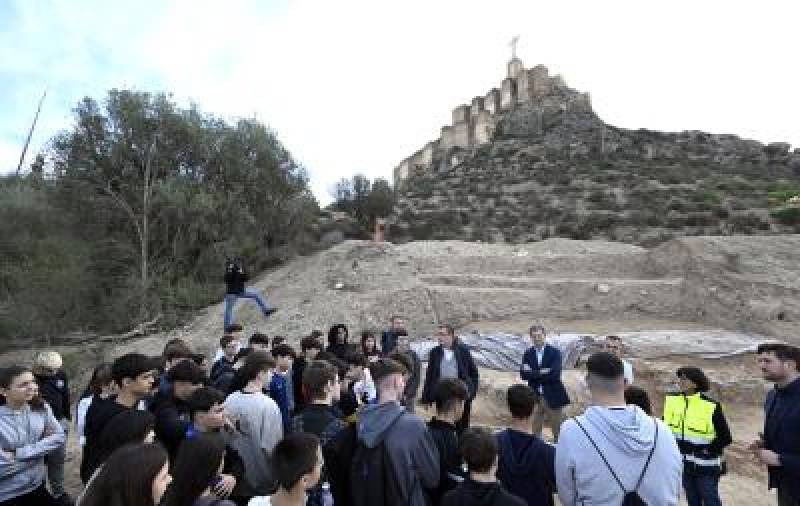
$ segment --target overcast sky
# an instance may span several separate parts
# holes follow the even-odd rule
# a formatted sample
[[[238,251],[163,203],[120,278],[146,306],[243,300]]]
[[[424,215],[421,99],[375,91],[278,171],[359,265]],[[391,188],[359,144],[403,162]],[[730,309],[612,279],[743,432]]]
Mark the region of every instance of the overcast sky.
[[[678,1],[664,2],[622,1],[401,1],[206,1],[0,0],[0,172],[14,170],[38,99],[46,87],[48,95],[28,160],[58,131],[70,127],[72,106],[85,95],[100,98],[112,87],[171,92],[182,105],[195,101],[202,110],[230,119],[255,116],[274,129],[285,144],[309,170],[314,192],[324,204],[334,181],[357,172],[390,179],[392,168],[403,158],[438,136],[440,127],[449,122],[452,108],[500,84],[510,55],[509,40],[519,34],[519,55],[528,67],[541,63],[563,76],[570,86],[591,93],[594,108],[605,121],[621,127],[732,133],[766,142],[786,141],[800,148],[800,1]]]

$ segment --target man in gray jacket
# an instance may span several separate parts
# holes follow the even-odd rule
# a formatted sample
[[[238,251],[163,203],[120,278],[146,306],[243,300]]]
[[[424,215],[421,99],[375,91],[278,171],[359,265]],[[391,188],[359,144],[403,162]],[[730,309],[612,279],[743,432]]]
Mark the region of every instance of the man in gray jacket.
[[[558,492],[562,506],[573,506],[585,504],[619,506],[627,493],[636,493],[647,504],[665,506],[678,506],[681,488],[682,457],[669,428],[661,421],[647,415],[638,407],[626,405],[624,397],[625,384],[623,362],[608,351],[592,354],[587,363],[587,382],[591,395],[591,405],[583,415],[566,421],[562,426],[556,452],[555,469]]]
[[[413,414],[407,413],[400,403],[405,389],[404,367],[396,361],[389,359],[381,359],[370,365],[370,371],[378,393],[378,404],[366,406],[360,416],[357,427],[357,437],[360,443],[370,450],[383,444],[384,457],[384,483],[386,496],[391,497],[393,503],[414,506],[425,506],[427,502],[424,490],[433,488],[438,485],[440,473],[438,452],[434,441],[422,419]],[[369,479],[369,469],[365,469],[366,479]]]

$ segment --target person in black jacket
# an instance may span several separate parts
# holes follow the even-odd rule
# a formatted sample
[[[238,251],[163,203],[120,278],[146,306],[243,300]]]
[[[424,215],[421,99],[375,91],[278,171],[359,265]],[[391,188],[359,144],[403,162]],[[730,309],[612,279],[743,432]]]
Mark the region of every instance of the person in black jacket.
[[[254,300],[258,305],[266,318],[272,315],[277,309],[270,306],[266,298],[259,292],[245,287],[245,283],[249,278],[247,271],[245,270],[242,258],[230,259],[226,260],[224,280],[226,284],[224,323],[224,328],[227,328],[232,322],[233,311],[236,301],[240,298],[248,298]]]
[[[181,442],[185,438],[187,430],[191,424],[190,411],[187,400],[194,392],[204,386],[206,379],[204,371],[192,361],[184,361],[171,368],[167,376],[172,386],[168,393],[159,392],[154,399],[149,409],[156,417],[155,433],[157,440],[161,442],[170,456],[170,461],[174,460]]]
[[[348,341],[349,337],[349,331],[346,325],[342,324],[335,324],[330,329],[328,335],[328,345],[325,351],[332,353],[342,360],[346,360],[348,354],[352,351]]]
[[[390,319],[390,327],[382,333],[381,340],[381,349],[383,354],[387,355],[393,352],[397,346],[398,342],[398,337],[402,335],[407,335],[404,320],[398,316],[392,316]]]
[[[113,380],[119,388],[118,394],[105,399],[99,398],[94,400],[87,411],[84,434],[86,439],[79,473],[84,484],[89,480],[93,471],[92,463],[97,461],[98,445],[99,438],[105,427],[113,417],[120,413],[132,410],[140,409],[143,399],[151,392],[154,382],[154,372],[158,367],[156,359],[137,353],[129,353],[114,360],[111,371]]]
[[[749,446],[759,461],[768,467],[769,479],[769,488],[778,488],[778,506],[797,506],[800,502],[800,429],[800,384],[800,348],[780,343],[767,343],[759,346],[757,350],[759,365],[766,380],[774,383],[775,387],[767,396],[765,404],[766,415],[764,429],[761,440],[753,443]]]
[[[294,414],[301,413],[304,407],[308,404],[307,400],[307,396],[304,391],[303,376],[305,368],[313,361],[314,361],[323,348],[322,342],[316,337],[309,336],[302,339],[300,343],[301,349],[301,355],[293,362],[291,370],[291,379],[293,388],[294,404]]]
[[[191,422],[186,431],[185,439],[192,439],[203,433],[217,433],[221,435],[225,444],[225,455],[223,469],[219,476],[219,480],[212,491],[220,499],[230,499],[240,506],[246,505],[250,498],[255,495],[255,491],[251,490],[244,478],[245,474],[245,465],[240,455],[230,443],[231,436],[235,429],[231,421],[227,418],[223,404],[225,397],[223,393],[211,387],[202,387],[190,395],[186,402],[189,410]]]
[[[294,416],[292,420],[292,433],[298,433],[303,432],[313,434],[319,438],[321,447],[324,453],[329,445],[346,426],[345,422],[338,417],[338,413],[333,407],[333,403],[339,399],[340,392],[339,375],[336,367],[325,361],[320,360],[312,362],[306,366],[303,376],[303,387],[308,397],[309,402],[300,413]],[[308,491],[307,506],[323,506],[324,500],[324,483],[329,482],[327,466],[323,466],[322,477],[317,485]]]
[[[432,506],[440,506],[443,495],[453,489],[467,477],[463,467],[463,461],[459,448],[458,434],[455,424],[461,418],[468,395],[467,388],[463,381],[455,378],[445,378],[439,381],[434,391],[434,399],[436,414],[428,423],[428,428],[438,449],[440,465],[440,478],[438,487],[429,491]]]
[[[505,490],[497,480],[496,475],[498,464],[498,446],[494,435],[486,429],[478,428],[470,428],[462,435],[460,448],[469,472],[467,479],[455,489],[447,493],[442,502],[442,506],[527,506],[525,501]]]
[[[500,454],[498,464],[497,478],[513,494],[523,499],[530,506],[554,506],[555,472],[554,467],[556,448],[541,439],[533,430],[532,420],[537,397],[529,386],[522,384],[514,384],[507,391],[507,402],[512,419],[510,427],[496,434]]]
[[[449,377],[461,379],[466,385],[469,393],[462,417],[456,425],[460,434],[469,426],[471,403],[477,392],[479,381],[479,372],[468,347],[459,341],[455,336],[453,327],[449,325],[440,325],[437,334],[437,338],[440,344],[430,351],[421,401],[424,404],[429,405],[434,402],[433,395],[435,387],[440,379]]]
[[[71,421],[69,387],[67,377],[62,368],[63,363],[61,355],[53,350],[37,353],[32,370],[39,389],[39,396],[50,405],[54,417],[58,420],[66,435]],[[71,499],[66,493],[64,487],[64,465],[66,458],[66,445],[62,445],[59,449],[47,455],[46,459],[48,479],[53,496],[60,505],[68,505],[72,503]]]

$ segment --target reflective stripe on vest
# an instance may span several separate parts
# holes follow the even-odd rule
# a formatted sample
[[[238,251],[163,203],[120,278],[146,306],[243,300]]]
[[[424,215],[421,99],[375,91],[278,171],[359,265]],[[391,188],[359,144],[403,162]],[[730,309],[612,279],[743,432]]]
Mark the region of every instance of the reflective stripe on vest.
[[[716,433],[713,422],[713,414],[716,409],[716,403],[703,399],[699,393],[690,396],[678,395],[668,395],[665,400],[664,411],[664,419],[678,441],[684,441],[699,445],[708,445],[715,439]]]

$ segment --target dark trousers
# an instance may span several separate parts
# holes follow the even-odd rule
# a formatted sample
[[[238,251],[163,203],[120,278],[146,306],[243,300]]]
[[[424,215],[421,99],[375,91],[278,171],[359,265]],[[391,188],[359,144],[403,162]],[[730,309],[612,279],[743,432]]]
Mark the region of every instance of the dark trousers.
[[[471,406],[472,400],[467,400],[464,405],[464,410],[461,419],[457,421],[455,425],[458,433],[460,436],[470,425],[470,420]]]
[[[688,506],[721,506],[721,502],[719,494],[719,474],[691,474],[684,472],[683,477],[683,486],[686,494],[686,498]]]
[[[58,506],[55,500],[46,489],[45,485],[43,482],[37,489],[24,495],[5,501],[0,502],[0,506]]]
[[[778,502],[778,506],[800,506],[800,500],[793,498],[791,495],[788,487],[778,487],[777,492]]]

